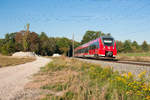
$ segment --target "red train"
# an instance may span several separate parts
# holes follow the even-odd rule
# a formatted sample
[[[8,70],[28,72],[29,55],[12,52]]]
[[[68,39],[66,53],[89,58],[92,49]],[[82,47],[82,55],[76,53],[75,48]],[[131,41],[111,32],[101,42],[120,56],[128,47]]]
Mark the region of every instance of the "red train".
[[[101,37],[100,37],[87,43],[80,46],[75,49],[75,51],[74,56],[77,57],[93,57],[97,58],[101,57],[106,58],[104,57],[115,58],[117,54],[116,43],[113,37],[109,36],[103,36]]]

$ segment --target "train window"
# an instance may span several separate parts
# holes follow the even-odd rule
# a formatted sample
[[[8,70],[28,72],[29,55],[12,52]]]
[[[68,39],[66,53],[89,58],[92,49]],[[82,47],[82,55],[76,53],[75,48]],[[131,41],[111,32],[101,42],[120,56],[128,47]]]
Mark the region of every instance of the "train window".
[[[89,47],[90,51],[92,49],[92,45],[90,45]]]
[[[85,52],[88,53],[88,47],[86,47]]]
[[[83,47],[82,52],[83,54],[85,49]]]
[[[84,48],[84,53],[86,53],[86,48]]]
[[[84,47],[82,50],[82,53],[84,53]]]
[[[89,48],[91,49],[89,50],[92,50],[96,48],[96,46],[93,42],[93,44],[91,44]]]
[[[90,45],[90,51],[92,49],[92,45]]]
[[[99,47],[99,42],[97,40],[96,44],[98,50]]]
[[[92,44],[92,49],[94,49],[94,44]]]
[[[96,49],[96,44],[94,43],[93,45],[93,49]]]
[[[96,42],[94,42],[91,46],[90,44],[90,49],[95,49],[99,48],[99,44]]]
[[[86,48],[84,48],[84,53],[86,53]]]
[[[114,42],[113,38],[103,38],[103,41],[104,45],[108,46],[112,46],[113,44],[113,40]]]

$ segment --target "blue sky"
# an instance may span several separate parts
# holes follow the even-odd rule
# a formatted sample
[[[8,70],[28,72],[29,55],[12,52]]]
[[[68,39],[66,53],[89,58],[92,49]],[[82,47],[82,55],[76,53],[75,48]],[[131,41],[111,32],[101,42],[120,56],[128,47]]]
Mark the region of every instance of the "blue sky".
[[[90,30],[101,31],[105,33],[111,33],[113,37],[117,40],[123,40],[123,41],[128,39],[133,40],[135,40],[141,43],[145,40],[149,42],[150,44],[150,0],[0,0],[0,38],[3,38],[6,33],[14,32],[19,31],[24,29],[24,25],[28,23],[30,23],[30,30],[38,33],[45,32],[48,36],[57,37],[61,37],[66,36],[64,37],[72,38],[72,33],[76,34],[75,35],[75,40],[80,41],[84,35],[85,31]]]

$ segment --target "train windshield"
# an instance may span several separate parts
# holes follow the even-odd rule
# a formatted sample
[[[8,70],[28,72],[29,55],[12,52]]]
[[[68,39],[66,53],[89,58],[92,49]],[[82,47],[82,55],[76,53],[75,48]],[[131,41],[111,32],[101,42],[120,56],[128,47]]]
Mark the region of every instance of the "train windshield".
[[[113,46],[114,39],[112,38],[103,38],[103,42],[105,46]]]

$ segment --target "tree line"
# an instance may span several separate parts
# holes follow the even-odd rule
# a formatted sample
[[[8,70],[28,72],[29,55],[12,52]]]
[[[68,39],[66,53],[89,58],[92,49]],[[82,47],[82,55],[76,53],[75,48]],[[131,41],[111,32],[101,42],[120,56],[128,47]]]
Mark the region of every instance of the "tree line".
[[[64,54],[66,55],[71,48],[72,46],[72,40],[69,39],[65,37],[59,38],[60,37],[53,38],[55,37],[48,37],[45,32],[41,32],[41,34],[38,34],[34,32],[19,31],[21,32],[17,32],[6,34],[4,39],[0,39],[0,52],[1,54],[10,55],[14,53],[15,52],[23,51],[28,52],[26,51],[34,52],[39,55],[48,56],[50,56],[55,53]],[[79,46],[80,43],[75,41],[75,47]]]
[[[131,40],[125,40],[124,42],[120,41],[116,41],[117,47],[118,52],[130,53],[139,52],[148,52],[150,49],[150,45],[145,41],[140,45],[135,41],[132,42]]]
[[[46,56],[50,56],[55,53],[63,54],[65,55],[72,56],[72,40],[65,37],[59,38],[61,37],[48,37],[45,32],[41,32],[41,34],[37,34],[36,32],[19,31],[21,32],[17,32],[6,34],[4,39],[0,39],[0,52],[1,54],[10,55],[14,53],[14,52],[25,51],[35,52],[36,54]],[[131,52],[148,52],[150,49],[150,47],[146,41],[145,41],[140,45],[135,41],[133,41],[127,40],[123,42],[121,41],[116,41],[117,47],[118,52],[126,52],[124,53]],[[86,31],[81,42],[79,42],[75,41],[75,48],[81,45],[97,38],[101,36],[107,36],[105,35],[111,36],[111,34],[109,33],[104,33],[100,31],[93,31],[89,30],[87,31]]]

